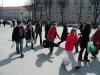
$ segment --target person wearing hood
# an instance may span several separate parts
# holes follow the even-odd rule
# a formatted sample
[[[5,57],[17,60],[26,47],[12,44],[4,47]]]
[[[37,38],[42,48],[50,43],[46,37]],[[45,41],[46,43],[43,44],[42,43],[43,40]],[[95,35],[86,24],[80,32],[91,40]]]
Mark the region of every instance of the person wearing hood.
[[[31,49],[35,49],[33,47],[33,40],[35,43],[35,31],[33,27],[32,28],[32,24],[33,23],[29,22],[25,29],[25,31],[26,37],[25,35],[26,43],[26,47],[28,47],[27,44],[30,43],[31,43]]]

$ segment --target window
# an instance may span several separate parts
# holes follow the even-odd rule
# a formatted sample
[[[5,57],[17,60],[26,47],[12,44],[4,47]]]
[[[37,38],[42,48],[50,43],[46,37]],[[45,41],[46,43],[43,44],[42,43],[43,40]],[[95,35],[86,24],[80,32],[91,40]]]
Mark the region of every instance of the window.
[[[21,15],[23,15],[23,12],[21,12]]]
[[[91,6],[90,7],[89,5],[88,10],[91,11]]]

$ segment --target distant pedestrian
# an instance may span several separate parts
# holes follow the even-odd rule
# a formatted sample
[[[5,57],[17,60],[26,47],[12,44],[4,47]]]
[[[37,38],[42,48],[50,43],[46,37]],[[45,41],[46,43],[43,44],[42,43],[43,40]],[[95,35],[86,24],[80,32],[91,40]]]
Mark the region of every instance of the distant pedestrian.
[[[6,24],[6,20],[4,20],[3,22],[4,28]]]
[[[42,25],[40,21],[36,24],[35,30],[36,36],[36,42],[37,40],[38,34],[40,38],[40,44],[42,47]]]
[[[48,32],[48,36],[47,36],[49,41],[51,42],[50,51],[48,55],[51,55],[53,51],[54,47],[54,41],[56,37],[57,36],[60,40],[60,37],[57,32],[56,26],[57,24],[56,23],[52,25],[51,26]]]
[[[31,49],[34,49],[33,45],[34,45],[36,39],[35,38],[35,31],[33,27],[32,28],[32,24],[33,23],[29,22],[25,29],[25,37],[26,41],[26,47],[28,47],[27,43],[28,44],[29,43],[31,43]],[[34,40],[34,44],[33,42]]]
[[[22,58],[24,57],[23,50],[23,45],[24,33],[23,22],[21,22],[18,24],[19,25],[15,27],[12,34],[12,41],[15,41],[16,43],[16,51],[19,55],[20,53]]]
[[[80,68],[80,66],[78,66],[78,64],[75,59],[74,54],[73,52],[75,43],[79,42],[78,41],[77,31],[74,29],[72,29],[70,34],[68,36],[66,40],[65,49],[66,52],[68,53],[69,59],[70,60],[72,64],[72,68],[76,70]]]
[[[15,27],[15,21],[13,19],[12,23],[12,26]]]
[[[90,40],[89,41],[89,36],[91,32],[91,28],[90,24],[86,24],[85,27],[81,32],[80,47],[82,49],[80,50],[79,57],[78,56],[79,61],[83,61],[83,60],[87,62],[91,61],[88,59],[88,50],[87,49],[88,43]],[[82,59],[83,53],[85,49],[86,49],[84,57],[84,59]]]
[[[64,40],[65,42],[68,35],[68,29],[66,24],[64,24],[63,27],[63,31],[61,37],[61,41],[57,43],[59,44],[57,45],[60,45],[60,43],[64,42]]]

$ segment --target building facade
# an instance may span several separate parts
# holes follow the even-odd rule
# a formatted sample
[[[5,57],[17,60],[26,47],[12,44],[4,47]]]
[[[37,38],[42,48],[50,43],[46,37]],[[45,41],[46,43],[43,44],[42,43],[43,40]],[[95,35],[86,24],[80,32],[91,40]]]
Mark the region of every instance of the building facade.
[[[21,20],[32,19],[32,11],[31,11],[27,8],[23,6],[24,7],[0,7],[0,19],[13,20]]]

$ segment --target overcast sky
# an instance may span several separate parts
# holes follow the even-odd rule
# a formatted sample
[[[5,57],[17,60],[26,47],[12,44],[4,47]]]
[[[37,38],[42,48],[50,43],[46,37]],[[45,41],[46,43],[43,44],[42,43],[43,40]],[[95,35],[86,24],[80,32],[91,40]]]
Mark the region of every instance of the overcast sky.
[[[7,6],[5,7],[10,6],[23,6],[24,5],[26,1],[29,1],[27,0],[0,0],[0,4],[1,6],[3,2],[3,6]]]

